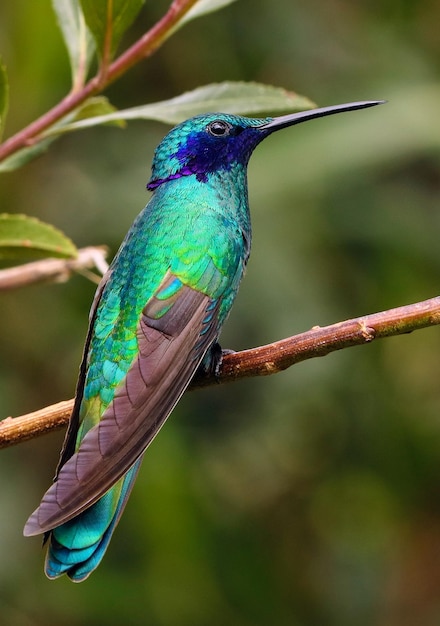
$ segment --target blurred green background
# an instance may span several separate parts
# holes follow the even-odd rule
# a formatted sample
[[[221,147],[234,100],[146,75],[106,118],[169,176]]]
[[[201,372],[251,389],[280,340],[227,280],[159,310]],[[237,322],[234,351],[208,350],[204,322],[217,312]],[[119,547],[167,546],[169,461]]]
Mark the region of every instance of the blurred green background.
[[[65,579],[50,583],[43,575],[40,539],[23,539],[22,526],[51,480],[64,434],[58,433],[0,452],[0,621],[11,626],[93,625],[212,626],[234,625],[433,626],[440,624],[440,329],[433,328],[305,362],[277,376],[191,393],[184,398],[146,456],[139,479],[102,565],[88,581],[78,586]],[[436,296],[439,281],[440,107],[440,4],[434,0],[365,2],[311,0],[307,3],[240,0],[225,10],[191,23],[176,35],[149,61],[141,64],[106,92],[117,106],[126,107],[171,97],[202,84],[224,80],[255,80],[297,91],[324,105],[363,99],[387,98],[387,106],[315,121],[279,133],[259,147],[250,164],[249,183],[254,232],[253,252],[244,284],[222,337],[223,346],[237,349],[257,345],[328,323]],[[167,127],[139,121],[126,129],[98,128],[62,138],[42,158],[0,179],[1,211],[32,214],[63,229],[79,246],[106,243],[114,254],[130,224],[149,196],[144,190],[154,149]],[[23,414],[73,395],[94,286],[79,275],[65,284],[38,286],[0,295],[0,417]],[[7,130],[9,135],[55,104],[70,87],[68,62],[49,0],[34,2],[0,3],[0,50],[11,77],[11,107]],[[165,11],[168,2],[148,2],[126,40],[131,41]]]

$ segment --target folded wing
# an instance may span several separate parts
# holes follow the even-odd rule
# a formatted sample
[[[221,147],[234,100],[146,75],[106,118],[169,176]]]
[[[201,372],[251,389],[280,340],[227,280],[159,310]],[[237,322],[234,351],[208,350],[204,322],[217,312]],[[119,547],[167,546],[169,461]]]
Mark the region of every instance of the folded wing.
[[[125,377],[116,389],[113,399],[102,415],[100,422],[85,435],[78,450],[59,469],[56,481],[46,493],[39,507],[30,517],[25,528],[25,535],[34,535],[49,531],[71,519],[94,503],[135,463],[158,432],[189,383],[196,369],[207,350],[217,337],[217,311],[220,300],[213,300],[206,295],[184,284],[175,276],[168,272],[155,294],[144,307],[138,323],[137,334],[139,353],[132,363]]]

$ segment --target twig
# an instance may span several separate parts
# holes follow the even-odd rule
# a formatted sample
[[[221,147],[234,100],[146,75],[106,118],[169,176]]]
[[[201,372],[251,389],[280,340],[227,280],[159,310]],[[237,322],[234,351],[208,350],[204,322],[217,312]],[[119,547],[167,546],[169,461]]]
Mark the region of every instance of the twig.
[[[41,260],[2,270],[0,270],[0,291],[13,289],[44,281],[50,280],[61,282],[67,281],[73,271],[82,273],[89,268],[96,267],[101,274],[105,272],[107,265],[105,258],[108,252],[106,246],[99,246],[95,247],[88,247],[78,250],[78,256],[74,259],[59,259],[53,258]],[[96,276],[89,272],[87,277]],[[99,283],[100,277],[96,277]]]
[[[104,73],[100,72],[81,88],[73,91],[46,113],[3,143],[0,147],[0,162],[23,147],[35,144],[45,131],[69,113],[73,111],[90,97],[99,93],[141,60],[152,54],[167,38],[175,26],[198,0],[174,0],[167,12],[148,32],[123,53],[112,63],[108,67]]]
[[[324,327],[315,327],[308,331],[267,345],[243,351],[225,355],[218,376],[197,376],[190,385],[190,389],[221,383],[231,382],[241,378],[274,374],[302,361],[319,356],[324,356],[334,351],[353,346],[369,343],[375,339],[412,332],[418,329],[440,324],[440,296],[429,300],[361,317]],[[17,418],[8,418],[0,422],[0,448],[7,447],[60,428],[67,424],[73,405],[73,400],[68,400]]]
[[[68,400],[52,405],[31,413],[16,418],[8,417],[0,422],[0,448],[11,446],[33,438],[53,431],[62,427],[68,423],[73,406],[73,400]]]

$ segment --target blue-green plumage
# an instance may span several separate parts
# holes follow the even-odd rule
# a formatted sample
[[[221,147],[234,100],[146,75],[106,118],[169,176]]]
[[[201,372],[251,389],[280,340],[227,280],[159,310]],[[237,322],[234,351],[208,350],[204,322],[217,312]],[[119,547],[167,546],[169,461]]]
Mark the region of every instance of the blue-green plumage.
[[[149,189],[154,193],[150,201],[134,222],[95,296],[77,389],[75,404],[54,484],[45,494],[39,507],[27,521],[25,535],[44,533],[49,544],[46,562],[46,573],[51,579],[65,573],[74,581],[84,580],[99,564],[129,496],[144,452],[185,390],[199,364],[209,365],[211,350],[234,301],[249,256],[251,236],[246,173],[249,157],[258,143],[273,131],[315,117],[374,105],[379,102],[364,102],[310,111],[277,118],[254,119],[222,114],[209,114],[190,119],[173,129],[156,149]]]

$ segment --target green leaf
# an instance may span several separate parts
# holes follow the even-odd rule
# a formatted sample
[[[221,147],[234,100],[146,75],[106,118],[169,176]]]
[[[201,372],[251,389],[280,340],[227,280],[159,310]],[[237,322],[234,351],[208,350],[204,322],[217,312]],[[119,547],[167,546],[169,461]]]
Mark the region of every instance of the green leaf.
[[[201,87],[169,100],[123,110],[111,114],[98,116],[69,124],[63,127],[61,132],[71,131],[120,120],[146,119],[159,121],[169,124],[176,124],[194,115],[211,111],[220,111],[225,113],[259,115],[271,112],[294,112],[313,108],[317,106],[309,99],[284,89],[256,83],[232,82],[225,82]]]
[[[0,58],[0,140],[4,129],[5,121],[8,109],[9,101],[9,87],[7,73],[6,68]]]
[[[88,99],[85,103],[74,112],[73,120],[74,122],[91,118],[117,113],[117,109],[109,101],[107,97],[103,96],[97,96]],[[119,119],[111,120],[107,124],[123,127],[126,125],[124,121]],[[55,130],[55,135],[63,131],[63,125],[61,125]]]
[[[78,88],[82,86],[86,78],[95,49],[94,39],[86,25],[79,1],[80,0],[52,0],[52,4],[60,26],[68,53],[71,67],[73,88]]]
[[[217,11],[230,4],[231,4],[237,0],[199,0],[185,15],[182,19],[176,26],[173,30],[174,32],[183,25],[188,22],[204,15],[212,12]]]
[[[144,0],[80,0],[85,19],[88,26],[93,35],[99,52],[102,55],[108,44],[108,38],[110,38],[110,42],[109,46],[110,56],[114,54],[122,36],[133,22],[144,4]]]
[[[77,254],[77,249],[70,239],[53,226],[42,222],[35,218],[19,214],[0,214],[0,259],[19,259],[25,261],[32,259],[50,256],[65,258],[75,258]]]

